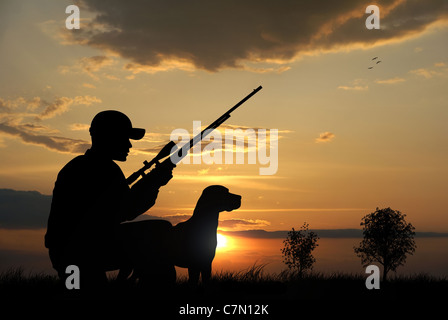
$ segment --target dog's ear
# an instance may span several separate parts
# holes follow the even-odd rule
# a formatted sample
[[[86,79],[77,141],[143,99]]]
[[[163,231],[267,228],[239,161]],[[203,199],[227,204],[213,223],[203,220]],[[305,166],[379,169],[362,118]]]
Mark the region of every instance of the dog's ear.
[[[239,195],[231,193],[230,192],[226,198],[227,199],[224,205],[225,207],[225,209],[224,210],[229,212],[238,209],[241,205],[241,201],[242,197]]]

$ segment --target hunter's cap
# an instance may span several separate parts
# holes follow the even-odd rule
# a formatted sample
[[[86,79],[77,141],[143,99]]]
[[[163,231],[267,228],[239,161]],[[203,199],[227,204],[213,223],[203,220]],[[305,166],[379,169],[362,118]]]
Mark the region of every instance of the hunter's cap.
[[[139,128],[133,128],[131,121],[124,113],[118,111],[112,110],[107,110],[98,113],[93,119],[91,123],[90,129],[89,129],[91,136],[109,134],[115,136],[119,136],[123,135],[131,139],[135,140],[139,140],[143,138],[145,134],[145,129]]]

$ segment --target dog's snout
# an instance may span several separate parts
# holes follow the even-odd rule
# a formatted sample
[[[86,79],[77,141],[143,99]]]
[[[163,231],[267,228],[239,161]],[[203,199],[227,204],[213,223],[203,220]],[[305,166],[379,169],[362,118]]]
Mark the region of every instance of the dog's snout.
[[[242,197],[240,195],[229,193],[230,198],[229,205],[230,205],[227,211],[231,211],[237,209],[241,206],[241,201]]]

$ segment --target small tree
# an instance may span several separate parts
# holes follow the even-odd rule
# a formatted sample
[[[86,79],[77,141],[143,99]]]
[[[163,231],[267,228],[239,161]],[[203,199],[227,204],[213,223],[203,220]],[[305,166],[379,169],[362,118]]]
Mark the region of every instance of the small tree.
[[[416,246],[414,240],[415,228],[404,220],[406,215],[394,210],[390,208],[381,209],[377,208],[375,212],[369,214],[362,218],[361,226],[363,226],[363,233],[364,237],[359,246],[354,248],[355,253],[361,258],[361,263],[365,267],[373,262],[379,262],[383,267],[383,280],[387,280],[387,273],[390,271],[396,271],[397,267],[403,265],[406,260],[407,254],[414,254]]]
[[[305,223],[298,232],[293,228],[288,233],[286,240],[284,240],[284,248],[281,249],[283,256],[283,262],[287,265],[289,269],[296,269],[300,278],[305,270],[312,270],[313,265],[316,260],[312,255],[312,251],[318,246],[317,241],[319,238],[316,233],[308,230],[308,224]]]

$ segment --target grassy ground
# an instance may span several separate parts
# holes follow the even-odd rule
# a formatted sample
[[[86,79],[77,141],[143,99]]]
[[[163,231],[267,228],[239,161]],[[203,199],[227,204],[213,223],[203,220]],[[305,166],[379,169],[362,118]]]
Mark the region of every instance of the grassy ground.
[[[160,301],[170,301],[178,303],[202,303],[223,301],[264,302],[279,302],[287,300],[360,300],[384,299],[389,300],[446,300],[448,289],[448,279],[421,275],[393,277],[387,282],[381,282],[379,290],[368,290],[365,285],[366,276],[362,274],[357,275],[337,273],[332,274],[312,273],[299,277],[289,272],[283,272],[279,274],[268,274],[263,271],[263,266],[254,266],[248,269],[238,272],[219,272],[214,275],[207,287],[191,288],[185,278],[180,278],[175,285],[162,291],[155,291],[154,288],[143,287],[137,284],[129,283],[124,285],[120,284],[114,279],[110,279],[104,290],[87,295],[81,290],[67,290],[56,277],[44,274],[27,274],[20,269],[13,269],[0,274],[0,298],[5,299],[25,298],[40,299],[77,299],[81,298],[110,299],[148,299]]]

